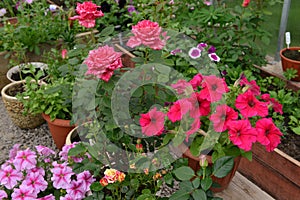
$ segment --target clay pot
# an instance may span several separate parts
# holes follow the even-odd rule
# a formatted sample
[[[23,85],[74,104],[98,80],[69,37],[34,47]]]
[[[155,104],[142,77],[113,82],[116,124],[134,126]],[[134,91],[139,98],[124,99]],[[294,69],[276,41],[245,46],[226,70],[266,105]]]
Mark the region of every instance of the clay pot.
[[[226,189],[229,185],[236,172],[240,162],[241,158],[240,156],[234,159],[234,164],[233,168],[229,174],[222,178],[218,178],[214,176],[212,176],[212,180],[220,185],[221,186],[216,188],[212,187],[210,189],[214,192],[221,192]],[[200,165],[199,164],[200,158],[193,155],[191,153],[189,149],[188,149],[184,152],[183,156],[184,158],[188,158],[188,165],[196,172],[200,169]],[[212,160],[211,156],[207,155],[206,158],[208,162],[209,165],[212,165]]]
[[[43,113],[42,116],[46,121],[47,121],[50,132],[54,141],[54,142],[59,150],[61,150],[64,145],[68,134],[75,126],[76,125],[70,125],[71,120],[57,119],[51,121],[50,116]]]
[[[24,81],[16,81],[18,82],[14,82],[10,83],[3,88],[1,92],[3,102],[10,117],[14,124],[21,128],[22,129],[30,129],[35,128],[45,122],[41,115],[39,114],[34,115],[30,114],[24,115],[23,103],[18,100],[15,96],[9,94],[14,90],[16,90],[16,88],[20,88],[23,83],[24,85]]]
[[[287,48],[285,48],[280,51],[281,63],[282,61],[282,67],[283,71],[286,71],[288,69],[293,69],[297,70],[297,75],[298,75],[297,77],[292,79],[294,81],[300,81],[300,61],[290,59],[284,56],[283,53],[284,52],[287,50]],[[300,50],[300,47],[290,47],[289,49],[292,50]]]

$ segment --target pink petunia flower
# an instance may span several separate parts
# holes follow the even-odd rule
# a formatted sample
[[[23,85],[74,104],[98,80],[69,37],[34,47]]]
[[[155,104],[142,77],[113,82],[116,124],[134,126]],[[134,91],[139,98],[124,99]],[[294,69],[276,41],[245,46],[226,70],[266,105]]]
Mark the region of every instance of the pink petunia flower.
[[[202,98],[206,99],[211,102],[215,102],[221,100],[223,94],[229,91],[229,89],[226,84],[225,80],[214,75],[209,75],[211,76],[203,76],[204,81],[203,79],[202,85],[203,89],[200,92],[201,99]]]
[[[190,110],[189,113],[192,118],[197,118],[201,116],[205,116],[209,115],[210,111],[210,108],[211,102],[206,99],[202,98],[199,93],[193,93],[189,99],[188,97],[188,99],[191,104]]]
[[[74,199],[83,199],[85,195],[86,190],[85,186],[82,181],[76,180],[78,181],[72,180],[68,187],[66,189],[68,195]]]
[[[89,52],[89,54],[87,58],[84,62],[88,67],[86,74],[92,74],[105,81],[108,82],[115,70],[122,67],[122,63],[121,58],[122,53],[114,51],[113,47],[111,47],[107,45],[105,45]]]
[[[161,135],[164,129],[164,121],[165,115],[163,112],[159,111],[158,112],[156,107],[155,107],[149,111],[149,112],[145,114],[141,114],[140,123],[142,129],[142,133],[148,136],[152,136]]]
[[[9,159],[12,161],[17,155],[17,153],[20,149],[20,144],[15,144],[12,148],[9,153]]]
[[[149,20],[142,20],[136,25],[132,26],[132,30],[131,32],[135,35],[130,37],[126,45],[132,48],[133,48],[140,45],[144,45],[149,47],[155,50],[159,50],[163,48],[165,46],[166,42],[166,41],[169,37],[166,36],[167,33],[165,32],[162,33],[162,29],[157,22],[153,22]]]
[[[177,121],[180,121],[184,115],[188,113],[191,109],[191,102],[187,99],[179,99],[181,100],[177,100],[170,108],[167,114],[168,117],[173,123]]]
[[[259,119],[256,123],[257,137],[257,141],[261,143],[263,145],[265,145],[267,151],[269,152],[274,150],[280,143],[281,136],[283,135],[270,118],[262,118],[264,119]]]
[[[37,151],[40,155],[48,157],[48,156],[53,155],[56,153],[51,149],[45,146],[39,145],[35,147]]]
[[[77,181],[78,181],[82,182],[84,190],[87,191],[89,191],[90,185],[97,179],[94,179],[92,174],[88,171],[85,171],[77,175]]]
[[[100,9],[100,6],[98,6],[90,1],[86,1],[88,2],[78,3],[77,2],[76,13],[79,14],[68,19],[73,20],[79,20],[79,24],[87,28],[92,28],[95,26],[95,22],[96,18],[99,18],[104,16],[104,15]]]
[[[255,80],[251,80],[250,83],[245,76],[245,75],[242,74],[240,80],[240,85],[243,86],[247,86],[250,91],[255,95],[260,95],[261,91],[260,93],[260,88],[257,84]]]
[[[271,94],[264,94],[260,96],[262,97],[261,98],[266,101],[267,101],[268,104],[273,108],[275,112],[277,112],[281,114],[283,114],[282,108],[283,108],[282,104],[279,103],[275,98],[271,98],[270,95]]]
[[[239,109],[242,116],[246,118],[248,117],[259,116],[264,117],[268,115],[268,110],[267,103],[265,102],[260,102],[249,89],[245,93],[238,95],[237,100],[236,98],[235,105],[237,109]]]
[[[26,169],[31,169],[36,167],[37,162],[36,157],[36,153],[28,149],[22,151],[18,151],[16,156],[14,160],[13,159],[13,163],[16,169],[20,171]]]
[[[39,198],[37,199],[39,200],[55,200],[55,196],[52,195],[54,194],[52,194]]]
[[[43,167],[37,167],[27,170],[26,171],[27,174],[33,173],[37,173],[41,175],[41,176],[45,176],[45,171]]]
[[[175,84],[171,84],[171,87],[176,91],[178,95],[184,94],[188,92],[189,88],[191,85],[190,83],[183,79],[179,79]]]
[[[0,190],[0,198],[1,200],[7,198],[8,198],[8,197],[7,193],[3,190]]]
[[[28,187],[20,187],[19,189],[17,188],[14,189],[12,195],[11,194],[12,199],[17,200],[32,200],[37,198],[37,193],[32,192],[32,188]]]
[[[37,172],[35,173],[33,173],[27,174],[26,178],[22,183],[20,187],[25,187],[33,189],[33,192],[37,194],[41,191],[45,191],[47,188],[48,184],[47,182],[42,175]]]
[[[238,113],[232,108],[226,105],[218,105],[216,109],[216,112],[211,115],[209,119],[213,122],[214,130],[217,132],[222,132],[226,130],[227,130],[227,126],[229,121],[236,120],[238,117]]]
[[[197,48],[201,50],[201,51],[208,46],[206,43],[199,43],[197,46]]]
[[[191,127],[186,133],[186,141],[187,141],[189,136],[193,134],[199,130],[201,125],[201,122],[199,118],[196,119],[195,118],[192,124],[191,123]]]
[[[6,165],[8,166],[1,166],[0,173],[0,181],[1,185],[4,185],[7,189],[11,189],[17,185],[19,181],[23,179],[23,175],[22,172],[17,170],[13,169],[11,165]]]
[[[71,168],[67,166],[67,167],[62,168],[58,167],[51,169],[51,171],[53,174],[51,178],[51,179],[53,182],[53,184],[54,188],[58,189],[62,188],[63,189],[67,189],[71,181],[71,177],[74,173],[72,172],[72,168]]]
[[[252,148],[252,143],[256,142],[256,139],[257,135],[256,131],[251,125],[249,121],[250,120],[238,120],[236,121],[228,121],[227,125],[228,129],[229,138],[232,142],[233,144],[238,146],[239,148],[244,150],[246,151],[250,151]]]
[[[200,85],[201,87],[201,84],[203,80],[203,76],[200,74],[196,74],[189,82],[192,86],[194,90],[198,88]]]
[[[60,198],[60,200],[74,200],[73,196],[69,195],[71,194],[66,194],[65,196]]]
[[[61,52],[62,59],[66,59],[67,57],[67,53],[68,53],[67,49],[63,49]]]

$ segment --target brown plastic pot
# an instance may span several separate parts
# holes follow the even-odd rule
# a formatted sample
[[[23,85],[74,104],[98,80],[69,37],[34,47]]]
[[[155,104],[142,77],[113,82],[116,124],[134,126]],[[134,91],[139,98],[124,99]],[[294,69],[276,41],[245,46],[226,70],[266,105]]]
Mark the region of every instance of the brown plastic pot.
[[[287,48],[285,48],[280,51],[280,55],[282,64],[282,68],[284,72],[285,71],[288,69],[293,69],[297,70],[297,75],[298,75],[297,77],[292,79],[294,81],[300,81],[300,61],[293,60],[288,58],[283,55],[283,52],[287,50]],[[291,47],[288,49],[293,50],[300,50],[300,47]]]
[[[212,176],[212,178],[214,182],[219,184],[220,187],[211,187],[210,189],[214,192],[221,192],[226,189],[229,185],[236,172],[240,162],[241,158],[241,156],[239,156],[234,159],[234,164],[233,168],[229,174],[222,178],[218,178],[214,176]],[[200,164],[199,166],[200,158],[193,155],[191,153],[189,149],[188,149],[183,153],[183,157],[186,158],[188,158],[188,164],[196,173],[200,168]],[[207,155],[206,158],[208,162],[209,165],[212,165],[212,160],[211,156]]]
[[[61,150],[64,145],[68,134],[75,126],[76,125],[70,125],[71,120],[57,119],[51,121],[50,116],[43,113],[42,115],[45,120],[47,121],[50,132],[54,141],[54,142],[59,150]]]

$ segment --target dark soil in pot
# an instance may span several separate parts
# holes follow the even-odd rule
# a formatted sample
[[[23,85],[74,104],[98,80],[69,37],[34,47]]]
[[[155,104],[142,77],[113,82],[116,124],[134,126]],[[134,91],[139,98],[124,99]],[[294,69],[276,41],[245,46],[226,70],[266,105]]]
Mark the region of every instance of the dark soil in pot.
[[[23,80],[27,77],[31,77],[34,78],[34,77],[37,73],[38,72],[37,70],[35,74],[27,73],[25,73],[21,71],[22,72],[16,72],[12,73],[11,78],[12,79],[15,81],[18,81]],[[47,76],[49,75],[44,71],[44,75],[39,79],[43,79]]]
[[[24,86],[23,84],[19,84],[17,85],[16,85],[8,89],[7,88],[6,94],[13,97],[17,96],[17,94],[23,93],[25,89],[24,90]]]
[[[300,61],[300,54],[299,50],[295,50],[287,49],[287,50],[282,52],[282,53],[285,57],[290,59],[293,60]]]
[[[298,134],[288,132],[283,136],[281,140],[281,144],[279,144],[278,149],[279,149],[292,157],[297,160],[300,161],[300,135],[296,135]]]

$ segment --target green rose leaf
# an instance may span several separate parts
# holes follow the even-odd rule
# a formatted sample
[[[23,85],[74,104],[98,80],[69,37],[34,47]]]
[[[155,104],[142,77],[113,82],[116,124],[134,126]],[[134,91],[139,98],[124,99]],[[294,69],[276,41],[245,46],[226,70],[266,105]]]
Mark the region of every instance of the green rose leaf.
[[[234,164],[234,158],[230,156],[227,156],[217,159],[213,166],[213,175],[219,178],[225,177],[232,169]]]
[[[207,198],[206,194],[202,189],[198,189],[193,191],[192,196],[194,199],[195,200],[206,200]]]
[[[193,169],[190,169],[192,168],[185,166],[183,166],[179,168],[174,171],[175,176],[180,180],[182,181],[189,180],[194,177],[195,174],[194,173]]]

